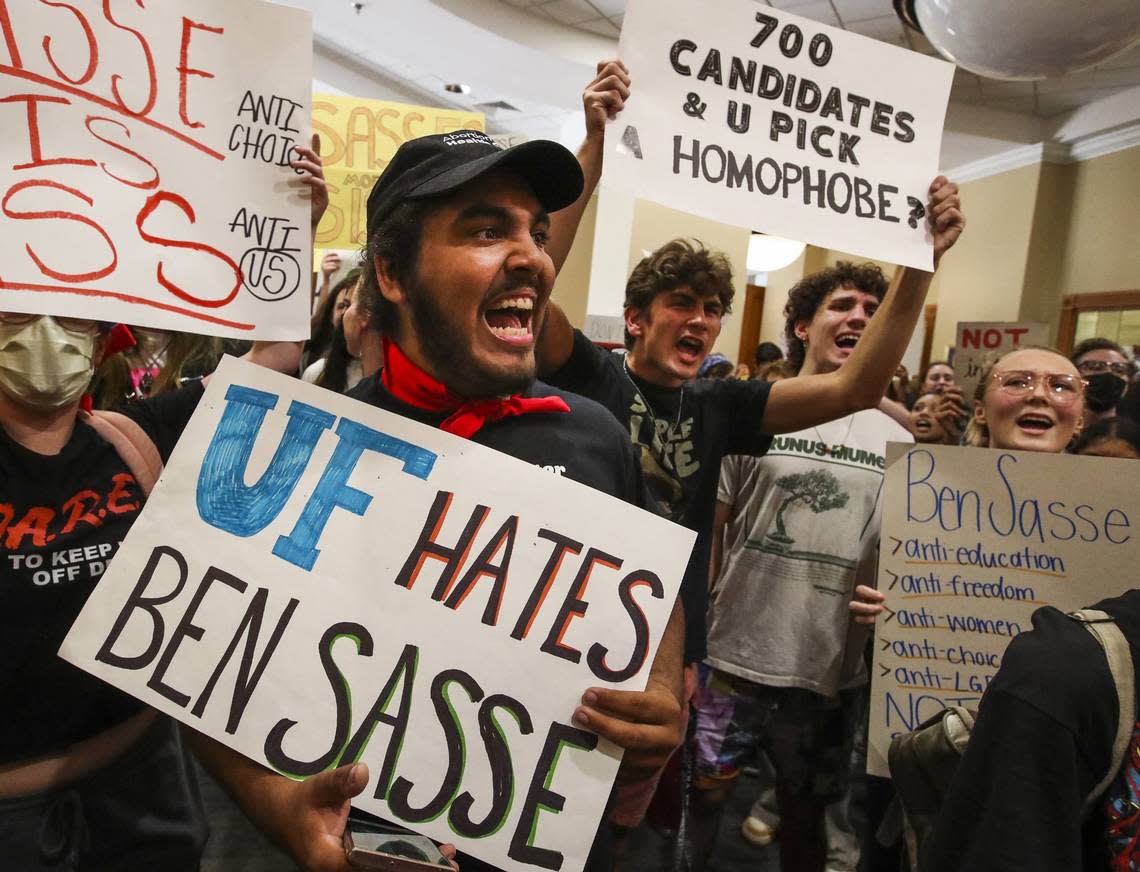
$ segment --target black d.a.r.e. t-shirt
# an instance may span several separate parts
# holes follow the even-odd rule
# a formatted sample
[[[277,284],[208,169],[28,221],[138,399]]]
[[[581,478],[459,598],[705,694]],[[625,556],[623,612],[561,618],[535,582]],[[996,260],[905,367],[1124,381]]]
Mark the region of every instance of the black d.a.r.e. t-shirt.
[[[116,449],[80,420],[59,455],[43,455],[22,447],[0,428],[0,713],[0,765],[57,751],[124,721],[142,707],[140,703],[56,656],[61,642],[141,510],[145,496]],[[166,460],[202,394],[201,385],[196,385],[124,408],[143,428]]]

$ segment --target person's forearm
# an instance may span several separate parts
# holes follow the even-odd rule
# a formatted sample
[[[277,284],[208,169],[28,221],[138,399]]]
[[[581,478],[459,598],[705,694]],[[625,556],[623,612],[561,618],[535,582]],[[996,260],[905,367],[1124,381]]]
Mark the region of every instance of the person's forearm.
[[[287,833],[279,823],[290,819],[284,812],[287,790],[291,785],[289,780],[203,734],[184,726],[182,731],[195,755],[210,774],[233,798],[255,825],[278,845],[292,852]]]
[[[853,408],[864,409],[878,406],[905,352],[923,309],[933,273],[905,267],[899,270],[881,306],[870,321],[850,357],[839,371]]]
[[[298,370],[301,357],[303,342],[285,341],[264,342],[256,340],[247,354],[242,358],[260,366],[294,376]]]
[[[568,361],[572,353],[574,341],[574,331],[564,311],[551,300],[546,308],[543,324],[538,335],[535,348],[536,370],[538,378],[545,378],[561,369]]]
[[[683,702],[684,691],[683,664],[685,637],[684,609],[679,597],[676,601],[656,655],[651,667],[649,682],[669,689],[679,702]]]
[[[878,406],[879,410],[890,417],[905,428],[910,429],[910,419],[909,412],[904,404],[883,396]]]
[[[587,136],[577,152],[577,156],[583,172],[585,182],[582,193],[575,202],[551,215],[551,238],[546,249],[554,264],[556,272],[560,271],[570,252],[582,217],[590,199],[600,179],[603,162],[604,134],[599,133]]]
[[[711,544],[709,567],[708,588],[711,593],[719,576],[723,557],[725,532],[732,508],[731,504],[722,501],[718,498],[714,510],[713,530]]]

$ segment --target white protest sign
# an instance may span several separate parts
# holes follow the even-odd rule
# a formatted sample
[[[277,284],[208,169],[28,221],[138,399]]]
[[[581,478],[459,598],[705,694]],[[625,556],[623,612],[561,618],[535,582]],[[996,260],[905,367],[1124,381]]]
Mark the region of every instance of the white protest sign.
[[[943,124],[954,65],[746,0],[631,0],[623,21],[619,54],[629,67],[634,86],[626,107],[607,132],[605,183],[643,198],[719,221],[904,265],[932,269],[932,242],[924,217],[928,189],[937,172]]]
[[[47,313],[242,338],[299,339],[308,337],[311,230],[309,192],[289,165],[295,144],[309,145],[311,113],[311,13],[263,2],[222,0],[154,3],[0,3],[0,263],[0,310]]]
[[[620,761],[620,750],[570,722],[581,695],[590,685],[643,690],[696,534],[589,487],[479,445],[267,370],[225,358],[154,492],[61,648],[61,657],[281,773],[300,778],[357,759],[369,764],[371,782],[354,804],[459,847],[506,870],[582,869]]]
[[[1129,463],[1118,459],[943,446],[890,444],[885,484],[878,585],[887,597],[887,611],[877,619],[872,677],[868,772],[887,776],[887,752],[892,736],[911,730],[950,704],[976,708],[1013,636],[1030,629],[1032,612],[1047,604],[1069,612],[1132,588],[1140,550],[1133,519],[1140,519],[1140,499]]]
[[[1049,341],[1049,325],[1041,322],[958,322],[953,362],[956,383],[968,405],[972,401],[979,379],[986,366],[1000,358],[1004,354],[1018,348],[1035,345],[1046,345]]]

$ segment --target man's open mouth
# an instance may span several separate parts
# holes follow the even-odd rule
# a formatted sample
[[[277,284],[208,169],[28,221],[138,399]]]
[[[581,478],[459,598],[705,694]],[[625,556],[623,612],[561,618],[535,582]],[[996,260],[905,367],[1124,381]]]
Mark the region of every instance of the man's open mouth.
[[[1050,429],[1054,426],[1053,420],[1045,415],[1032,413],[1023,415],[1017,418],[1016,422],[1018,427],[1023,430],[1033,433],[1042,433]]]
[[[857,343],[860,334],[854,333],[842,333],[837,336],[835,341],[837,346],[844,349],[853,349]]]
[[[505,297],[495,302],[493,307],[485,311],[484,318],[491,332],[498,338],[508,341],[528,341],[533,337],[531,328],[534,303],[532,296],[520,295],[519,296]]]
[[[685,336],[677,341],[677,347],[682,353],[683,357],[693,360],[703,359],[705,349],[703,341],[691,336]]]

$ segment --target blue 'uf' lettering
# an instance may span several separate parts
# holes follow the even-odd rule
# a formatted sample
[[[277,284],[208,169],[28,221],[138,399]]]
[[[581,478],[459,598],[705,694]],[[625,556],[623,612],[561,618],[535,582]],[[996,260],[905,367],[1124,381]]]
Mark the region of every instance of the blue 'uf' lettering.
[[[334,509],[339,507],[363,516],[373,496],[348,485],[347,481],[363,452],[368,449],[403,461],[403,472],[427,480],[438,455],[430,451],[343,417],[335,430],[340,440],[327,466],[289,536],[279,536],[273,550],[274,554],[307,571],[311,570],[320,552],[316,545]]]
[[[232,383],[226,393],[227,406],[206,454],[199,474],[196,499],[199,516],[208,524],[240,537],[256,535],[275,519],[286,504],[309,461],[322,432],[332,426],[337,416],[294,400],[288,410],[289,422],[269,465],[255,484],[247,486],[244,479],[250,457],[267,412],[276,406],[279,396]]]

